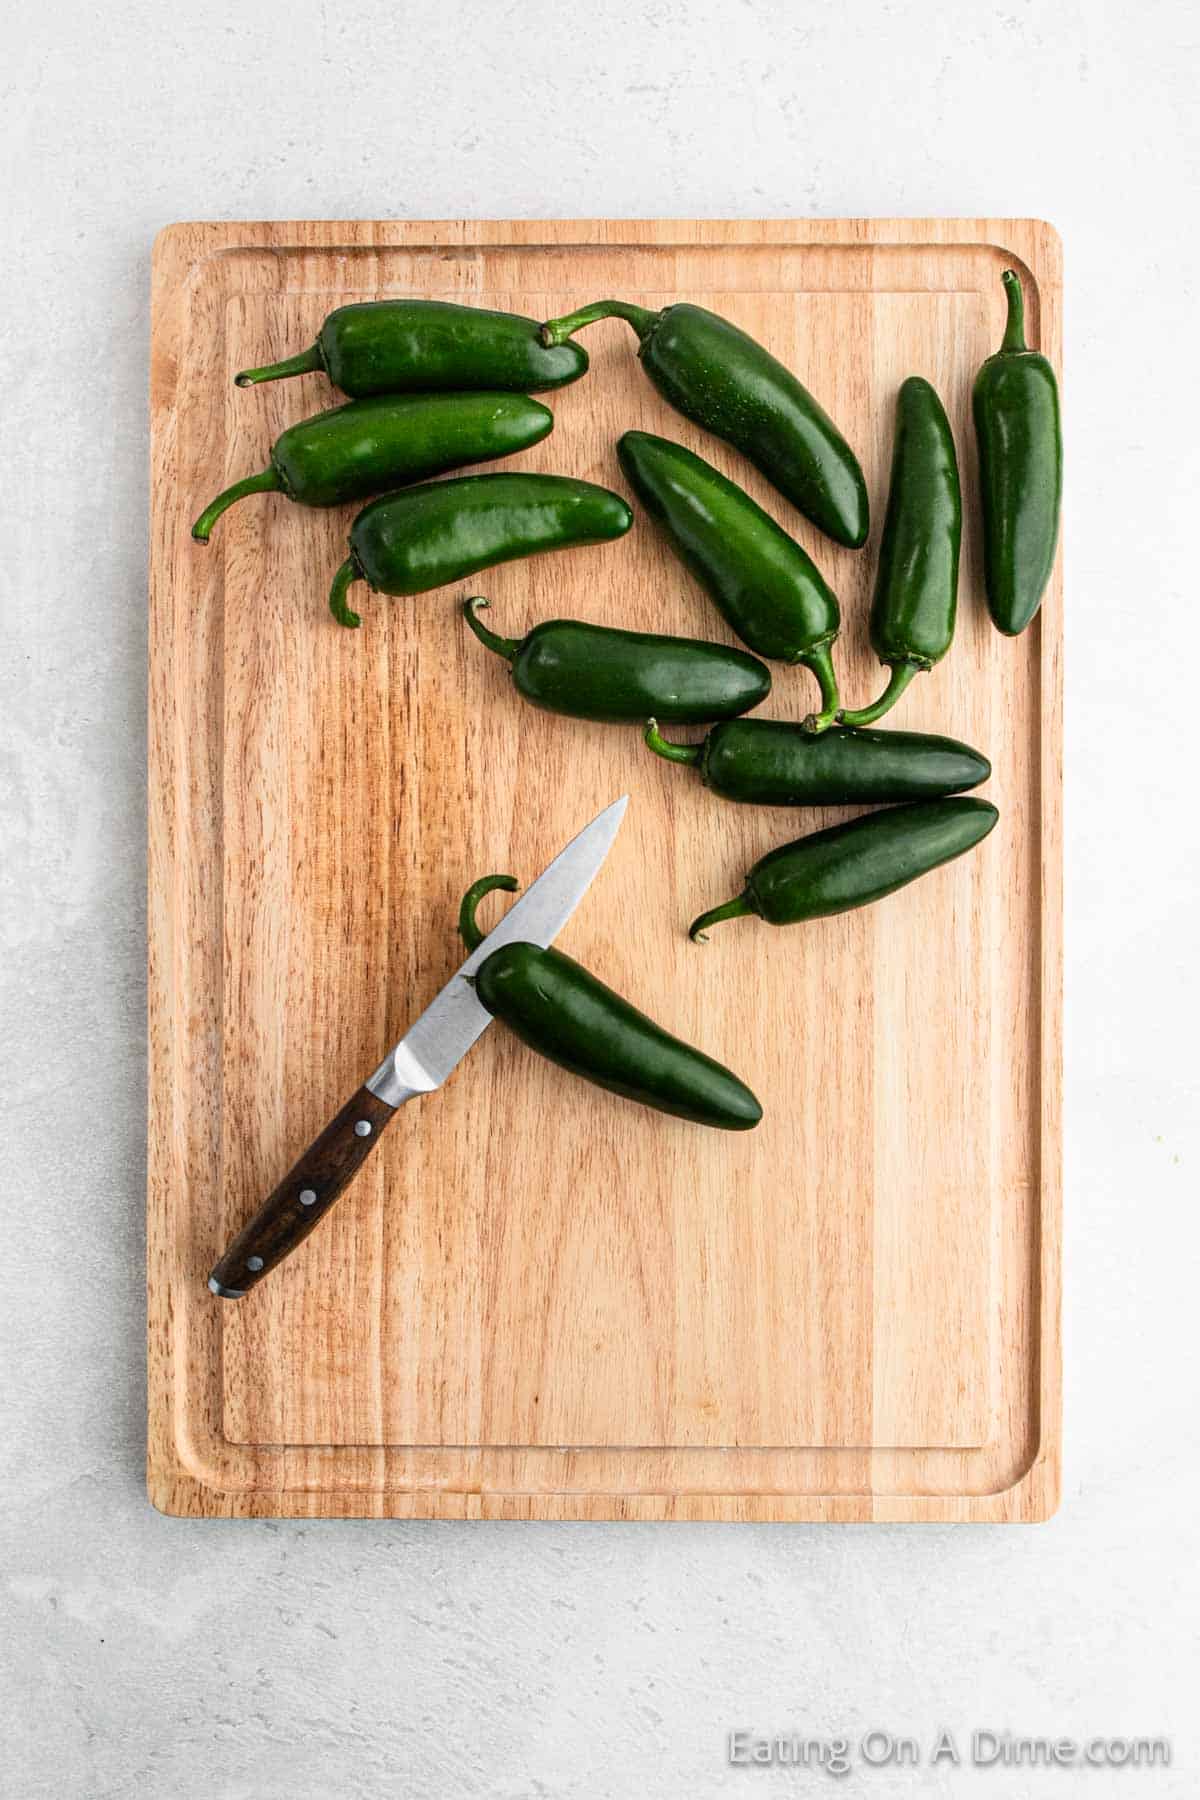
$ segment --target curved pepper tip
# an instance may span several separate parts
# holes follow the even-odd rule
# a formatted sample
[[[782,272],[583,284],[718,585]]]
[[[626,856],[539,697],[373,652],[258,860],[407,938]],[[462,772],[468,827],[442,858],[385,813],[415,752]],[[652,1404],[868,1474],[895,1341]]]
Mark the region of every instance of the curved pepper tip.
[[[464,600],[462,610],[468,626],[481,643],[511,664],[521,649],[521,641],[503,637],[489,629],[478,616],[480,611],[490,607],[491,601],[482,595],[475,595]]]
[[[492,874],[481,877],[467,889],[460,904],[458,923],[459,932],[469,951],[473,952],[483,940],[485,935],[477,923],[476,915],[478,904],[489,893],[498,889],[510,892],[516,892],[520,886],[518,879],[510,874]]]
[[[339,624],[355,630],[361,626],[361,618],[348,604],[346,594],[350,585],[362,578],[353,557],[349,557],[339,568],[334,577],[330,592],[329,601],[330,610]]]
[[[708,943],[707,927],[728,919],[744,916],[754,910],[749,898],[744,893],[731,900],[711,909],[697,917],[688,928],[688,936],[693,943]]]
[[[540,340],[545,347],[557,347],[570,339],[576,330],[596,322],[615,316],[629,323],[643,343],[660,316],[658,313],[632,303],[609,299],[591,304],[562,317],[546,321],[540,328]]]
[[[835,706],[818,713],[808,713],[801,722],[801,728],[807,735],[816,736],[842,722],[843,714],[839,707]]]
[[[923,660],[908,659],[884,665],[890,668],[889,678],[882,693],[874,703],[862,709],[841,709],[840,723],[850,729],[864,728],[874,724],[894,706],[918,673],[928,672]]]
[[[276,363],[245,369],[236,373],[234,377],[234,385],[243,388],[263,382],[316,372],[322,372],[325,367],[319,341],[306,351]]]
[[[833,636],[814,645],[795,658],[809,668],[816,678],[820,689],[820,711],[808,714],[803,723],[803,728],[812,735],[820,734],[838,722],[840,703],[839,687],[832,659],[832,647],[836,637],[836,631]]]
[[[663,759],[694,765],[699,761],[702,753],[702,745],[682,745],[674,743],[661,737],[656,718],[649,718],[643,732],[644,742],[653,752]]]
[[[279,491],[282,485],[274,464],[270,463],[267,468],[234,483],[219,494],[205,509],[192,526],[191,535],[195,541],[207,543],[213,528],[220,517],[235,503],[251,494]]]

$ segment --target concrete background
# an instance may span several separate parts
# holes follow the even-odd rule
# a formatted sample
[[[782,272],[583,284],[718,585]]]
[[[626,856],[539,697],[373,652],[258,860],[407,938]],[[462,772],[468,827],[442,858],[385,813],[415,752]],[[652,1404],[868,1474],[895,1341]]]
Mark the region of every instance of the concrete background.
[[[0,670],[3,1181],[9,1249],[0,1261],[4,1386],[2,1793],[59,1800],[354,1800],[360,1796],[670,1796],[819,1790],[830,1777],[726,1768],[723,1733],[736,1725],[828,1735],[879,1726],[928,1741],[939,1724],[1060,1735],[1170,1734],[1176,1762],[1167,1772],[854,1771],[841,1788],[872,1795],[1194,1794],[1199,1790],[1196,1268],[1198,1155],[1195,726],[1197,304],[1200,27],[1184,0],[845,5],[827,0],[547,0],[163,7],[149,0],[9,8],[1,73],[6,222]],[[146,408],[149,246],[162,223],[188,217],[1036,213],[1060,226],[1067,257],[1068,601],[1067,1467],[1062,1512],[1041,1529],[188,1525],[154,1515],[143,1496],[143,1327]]]

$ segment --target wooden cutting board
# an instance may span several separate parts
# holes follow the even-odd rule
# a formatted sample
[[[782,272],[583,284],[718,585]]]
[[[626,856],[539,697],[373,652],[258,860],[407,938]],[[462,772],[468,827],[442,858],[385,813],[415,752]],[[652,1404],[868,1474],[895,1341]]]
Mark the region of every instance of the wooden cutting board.
[[[1023,272],[1031,340],[1059,362],[1061,278],[1057,235],[1037,220],[180,224],[158,238],[153,273],[150,890],[152,1072],[149,1175],[150,1495],[164,1511],[194,1515],[831,1520],[1036,1520],[1053,1511],[1059,1487],[1060,574],[1034,627],[1013,643],[991,629],[982,603],[970,382],[1003,330],[1002,269]],[[722,312],[764,342],[814,390],[861,453],[876,531],[858,554],[824,541],[743,460],[669,411],[641,372],[629,328],[611,321],[586,333],[592,373],[550,400],[556,429],[518,464],[622,487],[614,443],[631,426],[678,437],[735,477],[812,551],[843,601],[842,692],[862,705],[880,682],[865,636],[898,383],[912,372],[933,380],[954,422],[968,501],[957,642],[945,664],[913,686],[892,723],[953,734],[988,752],[1000,825],[977,852],[870,909],[783,932],[744,921],[692,947],[683,928],[770,847],[844,815],[737,808],[646,752],[637,733],[537,713],[461,624],[458,587],[403,601],[361,594],[362,631],[335,627],[325,599],[352,517],[256,496],[224,517],[208,550],[189,541],[189,521],[225,482],[261,466],[278,431],[337,398],[322,377],[235,391],[232,373],[308,345],[328,310],[347,300],[422,294],[548,317],[609,293],[655,307],[686,297]],[[462,959],[454,923],[461,890],[480,873],[504,868],[527,882],[587,819],[625,790],[633,800],[614,852],[559,943],[674,1031],[734,1066],[764,1101],[756,1132],[722,1135],[649,1113],[572,1080],[492,1028],[440,1094],[405,1107],[364,1174],[297,1255],[237,1305],[211,1298],[205,1275],[224,1243]],[[550,615],[729,639],[714,609],[641,518],[623,542],[508,565],[470,584],[493,599],[492,626],[512,637]],[[798,718],[816,698],[810,676],[777,667],[768,713]]]

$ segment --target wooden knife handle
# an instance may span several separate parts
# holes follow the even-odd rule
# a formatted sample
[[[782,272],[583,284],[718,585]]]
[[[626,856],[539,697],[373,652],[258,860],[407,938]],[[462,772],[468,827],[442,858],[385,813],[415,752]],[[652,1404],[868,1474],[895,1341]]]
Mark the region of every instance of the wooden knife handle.
[[[221,1257],[211,1272],[208,1286],[221,1299],[239,1299],[301,1243],[352,1180],[397,1111],[363,1086],[328,1124]]]

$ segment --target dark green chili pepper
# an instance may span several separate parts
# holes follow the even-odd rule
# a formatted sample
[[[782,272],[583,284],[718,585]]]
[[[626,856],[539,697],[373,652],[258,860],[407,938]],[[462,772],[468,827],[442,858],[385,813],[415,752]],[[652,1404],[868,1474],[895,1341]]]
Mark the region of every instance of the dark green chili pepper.
[[[973,413],[977,438],[984,531],[984,562],[987,603],[996,627],[1008,636],[1022,633],[1037,612],[1054,563],[1059,525],[1062,479],[1062,445],[1058,390],[1053,368],[1045,356],[1026,348],[1023,299],[1020,278],[1011,270],[1002,275],[1008,302],[1007,325],[1000,349],[982,364],[973,389]]]
[[[808,554],[746,493],[699,456],[672,441],[633,430],[619,439],[618,456],[631,486],[689,570],[706,589],[732,628],[752,650],[767,658],[809,666],[821,686],[822,711],[816,725],[822,730],[835,720],[838,704],[837,684],[830,653],[840,625],[838,602]]]
[[[693,1122],[730,1130],[748,1130],[759,1123],[763,1110],[752,1092],[726,1068],[663,1030],[578,963],[557,950],[514,941],[495,950],[480,966],[473,977],[479,1002],[535,1051],[573,1074],[624,1097]],[[474,918],[479,899],[494,888],[515,889],[518,885],[512,876],[492,875],[475,882],[463,898],[458,927],[469,950],[475,949],[484,937]]]
[[[361,620],[346,604],[346,591],[353,582],[366,581],[373,590],[396,596],[417,594],[467,577],[489,567],[536,553],[605,541],[622,536],[632,524],[632,511],[616,493],[586,482],[550,475],[499,473],[463,477],[410,489],[375,500],[358,515],[350,532],[350,555],[335,575],[330,596],[330,609],[342,625],[358,626]]]
[[[689,928],[693,941],[703,941],[706,928],[722,920],[753,914],[776,926],[841,913],[880,899],[935,868],[968,851],[991,831],[998,817],[997,809],[984,799],[961,797],[923,801],[871,813],[791,842],[761,857],[749,873],[741,895],[699,916]]]
[[[941,797],[974,787],[990,777],[990,764],[984,756],[956,740],[927,734],[834,728],[816,737],[796,723],[778,720],[732,718],[716,725],[699,745],[678,745],[661,738],[654,718],[645,730],[645,742],[662,758],[695,766],[705,786],[729,799],[763,805],[796,806],[902,802]]]
[[[851,726],[871,725],[893,707],[915,675],[929,670],[948,651],[954,632],[961,533],[961,494],[953,437],[944,408],[933,387],[921,377],[910,377],[902,384],[898,397],[891,477],[870,620],[870,641],[881,662],[890,669],[890,678],[879,700],[865,709],[842,712],[842,723]]]
[[[535,626],[522,641],[500,637],[482,624],[477,612],[490,604],[484,597],[466,599],[463,613],[478,640],[510,663],[517,691],[544,710],[599,722],[642,723],[651,709],[673,723],[702,723],[736,716],[761,702],[770,691],[771,676],[765,665],[747,653],[717,643],[615,629],[572,620],[550,620]]]
[[[834,423],[794,375],[753,338],[716,313],[691,304],[673,304],[659,313],[623,301],[605,300],[543,325],[542,338],[546,345],[561,345],[576,329],[613,316],[629,322],[639,338],[639,358],[654,385],[677,411],[737,448],[814,524],[837,542],[853,549],[865,542],[869,526],[868,494],[859,462]]]
[[[565,342],[549,348],[542,343],[537,322],[520,315],[425,299],[396,299],[343,305],[328,315],[312,348],[280,362],[239,372],[234,379],[239,387],[312,372],[325,372],[334,385],[351,397],[418,391],[479,389],[530,393],[571,383],[586,373],[589,357],[581,345]]]
[[[530,447],[551,432],[554,416],[544,405],[522,394],[476,393],[388,396],[352,401],[290,426],[275,442],[267,468],[230,486],[208,506],[192,528],[192,538],[207,543],[214,523],[229,506],[252,492],[279,491],[292,501],[315,507],[330,507],[369,497],[471,463],[496,459]]]

